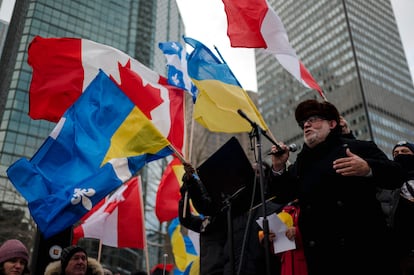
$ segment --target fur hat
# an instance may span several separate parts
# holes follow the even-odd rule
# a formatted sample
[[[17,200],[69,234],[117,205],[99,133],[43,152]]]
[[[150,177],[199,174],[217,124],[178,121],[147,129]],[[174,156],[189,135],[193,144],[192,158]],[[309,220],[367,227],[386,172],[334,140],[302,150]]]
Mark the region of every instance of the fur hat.
[[[296,107],[295,114],[295,118],[298,124],[299,123],[307,119],[312,116],[318,115],[328,120],[335,120],[339,125],[340,117],[339,112],[335,106],[331,103],[326,101],[322,102],[318,102],[318,101],[313,99],[309,99],[302,102]]]
[[[80,252],[84,252],[87,257],[87,254],[85,250],[81,247],[79,246],[73,245],[68,247],[67,247],[62,250],[60,258],[62,272],[64,272],[71,258],[75,253]]]
[[[414,154],[414,143],[410,143],[406,141],[399,141],[393,148],[392,153],[394,153],[395,149],[398,147],[406,147],[412,151]]]
[[[0,248],[0,263],[2,263],[8,260],[15,258],[21,258],[28,262],[29,258],[29,254],[27,249],[24,244],[20,241],[16,239],[10,239],[3,243]]]

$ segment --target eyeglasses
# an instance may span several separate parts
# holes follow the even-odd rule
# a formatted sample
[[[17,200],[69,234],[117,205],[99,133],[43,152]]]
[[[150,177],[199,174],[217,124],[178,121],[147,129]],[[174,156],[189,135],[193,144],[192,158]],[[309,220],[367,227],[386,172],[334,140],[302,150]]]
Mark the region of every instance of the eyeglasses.
[[[298,124],[301,129],[305,129],[304,128],[305,123],[314,123],[321,120],[325,120],[327,119],[321,116],[315,115],[313,116],[311,116],[304,120],[299,122]]]

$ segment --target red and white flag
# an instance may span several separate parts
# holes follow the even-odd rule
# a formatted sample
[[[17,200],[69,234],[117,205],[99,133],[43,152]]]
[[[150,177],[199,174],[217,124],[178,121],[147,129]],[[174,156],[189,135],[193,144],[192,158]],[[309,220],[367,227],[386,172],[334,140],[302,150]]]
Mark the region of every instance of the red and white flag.
[[[178,158],[174,158],[168,165],[161,179],[156,196],[155,212],[157,217],[160,222],[170,221],[178,216],[178,203],[181,197],[180,190],[183,174],[184,176],[184,168],[182,163]]]
[[[148,109],[147,116],[164,136],[168,139],[177,151],[182,152],[184,144],[184,91],[167,84],[166,78],[153,71],[128,55],[112,47],[84,39],[72,38],[43,38],[37,35],[29,45],[28,54],[28,63],[33,69],[33,73],[29,93],[29,116],[33,119],[43,119],[55,122],[59,120],[68,107],[72,105],[98,73],[100,68],[113,79],[130,98],[141,109]],[[148,91],[158,92],[158,101],[147,100]],[[143,107],[148,101],[151,105]],[[132,78],[134,80],[122,83]],[[138,93],[138,97],[133,95]]]
[[[299,81],[306,87],[311,88],[318,91],[321,96],[325,99],[325,95],[318,84],[296,55],[295,51],[291,46],[289,42],[287,33],[280,18],[266,0],[222,0],[224,4],[225,10],[227,16],[228,26],[227,33],[230,39],[231,47],[259,48],[263,48],[268,52],[274,55],[281,65]]]
[[[146,241],[144,222],[144,216],[141,187],[141,181],[137,176],[122,185],[113,195],[108,196],[99,203],[81,219],[82,224],[74,228],[73,235],[73,244],[76,244],[80,238],[93,238],[100,239],[104,245],[121,248],[126,247],[131,248],[144,249]]]

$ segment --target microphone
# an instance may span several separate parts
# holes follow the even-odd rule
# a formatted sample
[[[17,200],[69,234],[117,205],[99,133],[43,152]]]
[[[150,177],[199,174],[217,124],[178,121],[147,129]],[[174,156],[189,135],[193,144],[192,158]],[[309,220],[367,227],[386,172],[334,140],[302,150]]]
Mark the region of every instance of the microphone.
[[[296,144],[290,144],[288,147],[288,151],[292,152],[296,152],[297,150],[298,149]],[[272,152],[270,152],[266,155],[274,155],[278,156],[284,154],[285,152],[285,150],[280,150],[274,153]]]
[[[240,116],[246,120],[247,120],[254,128],[257,124],[250,119],[241,109],[238,109],[237,111]]]

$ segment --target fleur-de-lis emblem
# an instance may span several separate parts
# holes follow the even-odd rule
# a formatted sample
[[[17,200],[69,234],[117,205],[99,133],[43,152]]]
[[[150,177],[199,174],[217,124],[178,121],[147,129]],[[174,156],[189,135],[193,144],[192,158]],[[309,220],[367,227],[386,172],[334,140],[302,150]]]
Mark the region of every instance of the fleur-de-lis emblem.
[[[178,53],[180,49],[179,45],[175,42],[174,41],[171,45],[171,49],[172,48]]]
[[[172,81],[177,87],[180,83],[181,85],[181,82],[179,78],[178,73],[175,73],[171,78]]]
[[[91,188],[83,189],[79,188],[75,188],[74,191],[73,198],[72,196],[71,202],[74,206],[75,205],[81,202],[83,207],[87,209],[87,210],[91,210],[92,206],[92,201],[88,198],[91,197],[97,192],[95,190]]]

